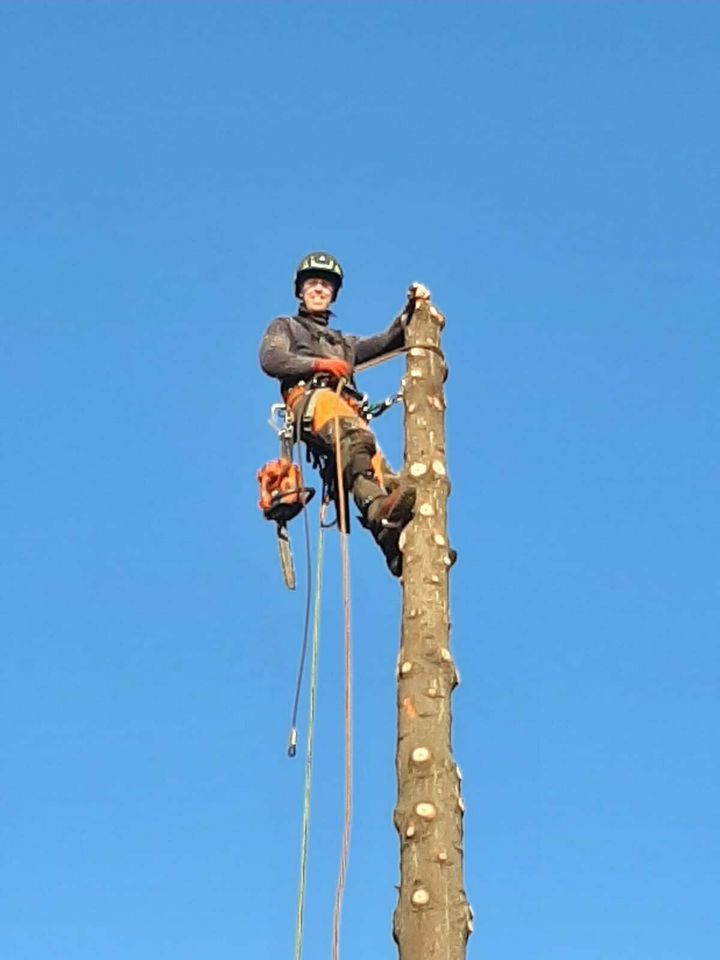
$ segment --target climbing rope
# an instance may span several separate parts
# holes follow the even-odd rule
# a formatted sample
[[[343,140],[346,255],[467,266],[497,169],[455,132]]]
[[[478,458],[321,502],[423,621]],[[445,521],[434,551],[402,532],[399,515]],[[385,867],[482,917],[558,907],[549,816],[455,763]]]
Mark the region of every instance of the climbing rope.
[[[335,457],[337,480],[337,499],[339,514],[339,527],[342,559],[342,580],[344,623],[344,728],[345,750],[344,779],[344,822],[341,854],[333,916],[332,941],[332,960],[338,960],[341,916],[349,853],[352,807],[352,667],[350,581],[347,516],[340,439],[339,416],[336,410],[334,421]],[[341,379],[337,386],[337,395],[341,394],[345,382]]]
[[[315,577],[314,602],[311,653],[309,702],[305,765],[303,813],[300,865],[296,922],[294,960],[301,960],[309,836],[315,716],[319,653],[322,571],[324,547],[324,529],[321,521],[319,525]],[[308,569],[308,583],[310,578]]]
[[[421,349],[437,354],[445,363],[445,358],[441,349],[432,344],[417,344],[413,346],[407,345],[384,354],[376,358],[357,364],[354,368],[354,373],[361,373],[394,359],[408,352],[412,349]]]
[[[297,738],[297,719],[308,644],[312,587],[310,574],[311,558],[310,536],[308,511],[303,509],[304,523],[306,585],[305,606],[303,636],[297,674],[291,714],[291,723],[288,744],[288,755],[293,758],[296,754]],[[299,459],[300,488],[305,489],[301,456]]]

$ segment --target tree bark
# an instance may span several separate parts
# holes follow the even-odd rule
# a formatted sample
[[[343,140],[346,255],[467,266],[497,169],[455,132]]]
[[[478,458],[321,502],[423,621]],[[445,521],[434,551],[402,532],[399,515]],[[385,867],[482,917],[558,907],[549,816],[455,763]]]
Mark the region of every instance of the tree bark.
[[[449,574],[451,562],[447,529],[447,500],[450,488],[446,464],[444,423],[446,366],[440,348],[440,332],[445,320],[430,304],[418,302],[406,332],[409,349],[404,387],[405,421],[405,470],[417,489],[415,518],[403,533],[403,605],[401,647],[398,665],[398,735],[396,761],[399,794],[394,814],[401,847],[399,900],[394,914],[393,933],[402,960],[464,960],[473,917],[463,887],[463,803],[460,791],[460,770],[453,760],[451,741],[451,694],[459,679],[449,648]]]

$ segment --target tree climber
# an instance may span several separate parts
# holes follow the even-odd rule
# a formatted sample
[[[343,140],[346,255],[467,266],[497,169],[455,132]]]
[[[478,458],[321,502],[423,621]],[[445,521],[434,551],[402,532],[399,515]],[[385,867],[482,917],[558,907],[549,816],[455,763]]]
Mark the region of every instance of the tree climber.
[[[337,260],[328,253],[316,252],[307,255],[299,264],[294,277],[294,293],[300,302],[296,315],[275,318],[265,332],[260,349],[260,364],[265,373],[279,380],[283,397],[297,424],[301,424],[302,438],[334,457],[336,448],[335,423],[339,428],[339,443],[343,480],[361,514],[361,522],[371,533],[383,552],[389,568],[395,576],[401,576],[402,556],[398,545],[399,533],[412,517],[416,496],[415,489],[393,473],[379,450],[373,433],[358,411],[359,405],[354,396],[353,371],[356,365],[378,358],[404,345],[403,313],[399,315],[385,332],[369,337],[349,336],[330,327],[330,304],[335,301],[343,282],[343,271]],[[429,291],[420,284],[414,284],[409,295],[413,299],[429,299]],[[347,382],[351,390],[336,391],[339,381]]]

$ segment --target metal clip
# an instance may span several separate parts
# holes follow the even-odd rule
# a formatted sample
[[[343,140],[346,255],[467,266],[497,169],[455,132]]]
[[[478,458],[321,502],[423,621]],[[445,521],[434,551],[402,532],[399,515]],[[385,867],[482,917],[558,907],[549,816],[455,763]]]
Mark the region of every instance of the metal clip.
[[[294,431],[294,419],[286,404],[282,403],[276,403],[271,406],[268,424],[281,442],[292,442]]]
[[[403,392],[399,392],[373,405],[368,405],[364,411],[364,418],[369,422],[383,414],[395,404],[401,401]]]

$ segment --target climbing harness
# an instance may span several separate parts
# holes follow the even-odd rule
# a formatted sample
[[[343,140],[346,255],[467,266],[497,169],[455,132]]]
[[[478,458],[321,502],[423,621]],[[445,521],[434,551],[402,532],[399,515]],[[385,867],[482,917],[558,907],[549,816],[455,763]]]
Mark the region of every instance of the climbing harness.
[[[338,487],[334,457],[327,449],[312,443],[310,435],[314,398],[318,389],[329,387],[328,377],[319,375],[306,382],[302,381],[288,392],[285,402],[272,404],[268,422],[279,440],[280,457],[267,462],[257,473],[260,492],[258,505],[265,518],[275,522],[277,542],[281,568],[286,586],[292,590],[296,588],[296,576],[288,523],[301,512],[314,495],[316,490],[304,484],[301,465],[293,460],[293,448],[303,440],[306,445],[308,462],[318,470],[322,483],[322,502],[334,501],[336,508],[335,520],[329,526],[338,525],[342,512],[345,518],[340,529],[349,531],[349,513],[347,505],[347,491],[343,491],[344,511],[338,509]],[[366,422],[376,419],[402,400],[402,390],[376,403],[371,403],[367,396],[343,381],[341,392]],[[296,419],[292,410],[298,397],[305,397],[300,403],[301,409]]]

